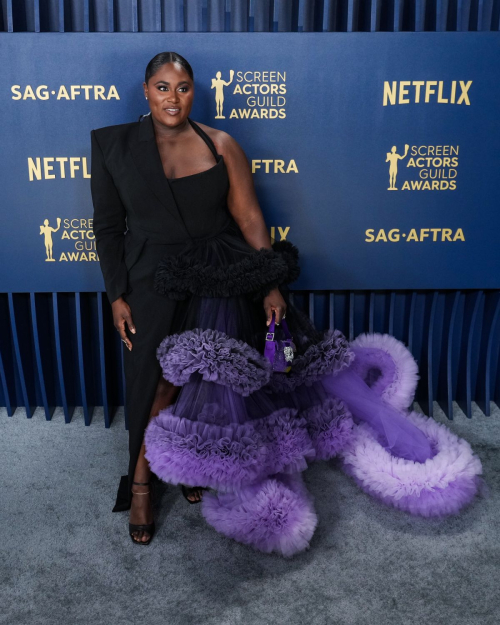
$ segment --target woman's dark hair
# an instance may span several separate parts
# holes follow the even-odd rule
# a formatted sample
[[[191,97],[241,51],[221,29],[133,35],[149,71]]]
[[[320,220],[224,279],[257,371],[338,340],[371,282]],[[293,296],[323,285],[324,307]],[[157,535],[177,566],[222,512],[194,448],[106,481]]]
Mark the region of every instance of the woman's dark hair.
[[[149,62],[146,68],[145,75],[145,81],[147,85],[149,80],[164,64],[174,62],[180,64],[188,74],[192,80],[194,80],[192,67],[186,59],[176,52],[169,51],[167,52],[162,52],[153,57]]]

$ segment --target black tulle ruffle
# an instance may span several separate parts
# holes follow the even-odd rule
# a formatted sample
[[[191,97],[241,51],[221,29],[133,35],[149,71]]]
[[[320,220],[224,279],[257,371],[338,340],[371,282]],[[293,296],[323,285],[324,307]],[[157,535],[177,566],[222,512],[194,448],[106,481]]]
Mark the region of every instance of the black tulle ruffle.
[[[247,295],[256,302],[262,300],[272,289],[295,281],[301,272],[298,262],[298,249],[290,241],[274,241],[271,249],[262,248],[258,250],[250,248],[242,250],[226,248],[222,250],[214,249],[193,249],[183,254],[165,256],[158,264],[154,280],[154,288],[159,293],[175,300],[183,300],[192,295],[211,298]]]

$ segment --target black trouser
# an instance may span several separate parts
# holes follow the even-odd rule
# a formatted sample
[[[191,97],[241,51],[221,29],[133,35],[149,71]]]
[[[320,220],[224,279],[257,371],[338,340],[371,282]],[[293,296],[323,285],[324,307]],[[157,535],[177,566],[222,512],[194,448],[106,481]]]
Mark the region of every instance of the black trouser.
[[[136,335],[127,330],[127,334],[133,345],[132,352],[123,344],[129,436],[129,463],[128,474],[121,477],[114,512],[130,509],[131,501],[131,487],[140,450],[143,442],[144,432],[149,420],[156,392],[162,371],[156,356],[156,350],[163,338],[170,333],[175,312],[179,303],[155,292],[153,288],[153,281],[156,265],[164,254],[174,252],[174,246],[146,245],[139,260],[129,270],[129,291],[124,298],[130,306],[133,321],[136,328]]]

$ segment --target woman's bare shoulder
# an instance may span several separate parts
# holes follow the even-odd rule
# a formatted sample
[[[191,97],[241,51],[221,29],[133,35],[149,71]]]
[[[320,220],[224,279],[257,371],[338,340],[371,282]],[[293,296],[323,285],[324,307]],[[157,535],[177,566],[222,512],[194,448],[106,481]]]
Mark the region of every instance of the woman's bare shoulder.
[[[228,133],[220,129],[214,128],[200,122],[196,122],[207,135],[211,138],[214,143],[218,153],[226,156],[234,152],[235,148],[240,146],[233,137]]]

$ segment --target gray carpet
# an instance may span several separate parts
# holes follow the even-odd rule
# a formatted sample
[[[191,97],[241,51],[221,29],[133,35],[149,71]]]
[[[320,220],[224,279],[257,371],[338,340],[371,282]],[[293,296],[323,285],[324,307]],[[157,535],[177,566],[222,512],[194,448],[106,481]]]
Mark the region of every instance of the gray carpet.
[[[87,428],[80,412],[66,425],[59,409],[49,423],[39,408],[29,421],[21,409],[10,418],[0,409],[0,451],[2,459],[0,506],[2,537],[0,551],[0,622],[8,624],[71,625],[101,623],[105,625],[246,624],[333,625],[495,625],[500,622],[499,561],[500,510],[499,481],[500,412],[487,418],[478,410],[470,421],[457,409],[453,423],[440,413],[436,417],[471,442],[482,461],[491,493],[457,516],[443,521],[419,519],[378,503],[365,494],[331,462],[313,465],[304,477],[315,498],[320,523],[308,551],[288,560],[260,553],[217,534],[204,522],[198,506],[190,506],[176,488],[164,486],[156,512],[158,531],[149,547],[134,546],[127,533],[128,512],[111,513],[120,474],[126,472],[127,436],[121,415],[108,431],[99,417]]]

